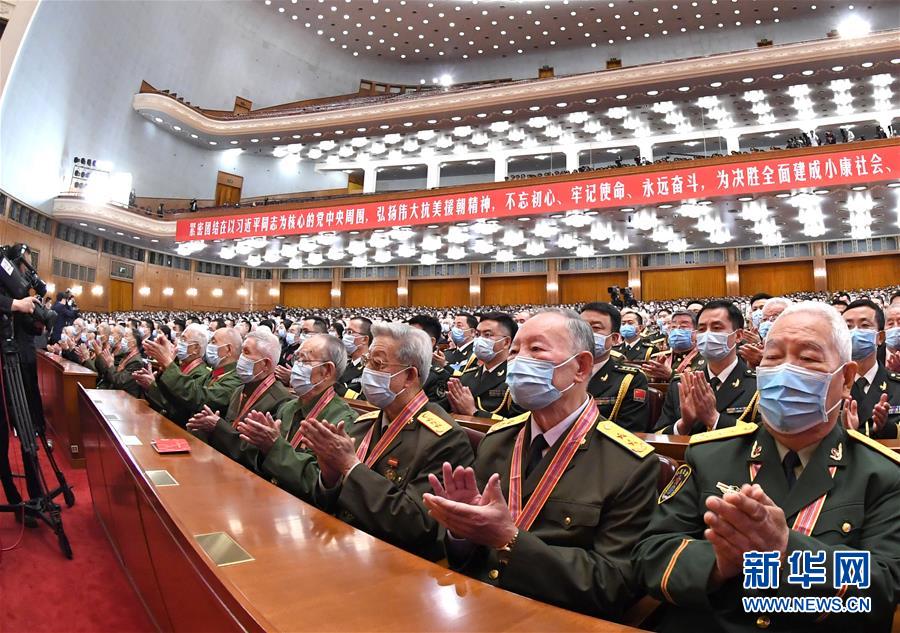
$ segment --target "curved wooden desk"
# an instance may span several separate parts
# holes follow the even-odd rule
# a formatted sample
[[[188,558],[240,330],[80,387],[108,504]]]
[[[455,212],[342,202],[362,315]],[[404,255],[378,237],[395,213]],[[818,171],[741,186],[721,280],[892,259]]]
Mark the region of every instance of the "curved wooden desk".
[[[38,381],[46,421],[52,429],[57,439],[57,446],[61,447],[72,467],[84,468],[85,464],[82,436],[82,429],[78,404],[78,384],[92,390],[96,385],[97,376],[94,372],[78,364],[43,350],[37,350]]]
[[[249,472],[150,409],[146,403],[118,391],[80,390],[88,473],[96,511],[126,571],[160,630],[169,631],[398,631],[631,631],[636,630],[537,602],[460,575],[388,545],[308,505]],[[227,532],[254,560],[218,567],[198,544],[197,535]],[[192,449],[191,454],[158,455],[150,444],[152,438],[186,438]],[[166,470],[179,485],[155,486],[146,471]]]

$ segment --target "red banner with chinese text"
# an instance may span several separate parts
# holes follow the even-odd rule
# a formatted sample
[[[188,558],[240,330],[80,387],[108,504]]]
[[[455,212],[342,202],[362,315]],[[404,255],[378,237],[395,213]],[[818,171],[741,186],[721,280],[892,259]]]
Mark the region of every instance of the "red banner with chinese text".
[[[570,181],[439,195],[421,195],[392,200],[333,206],[177,220],[176,242],[310,234],[326,231],[362,230],[548,214],[578,210],[639,206],[726,196],[755,194],[892,180],[900,173],[900,144],[883,147],[695,167],[685,166],[657,172],[581,179]]]

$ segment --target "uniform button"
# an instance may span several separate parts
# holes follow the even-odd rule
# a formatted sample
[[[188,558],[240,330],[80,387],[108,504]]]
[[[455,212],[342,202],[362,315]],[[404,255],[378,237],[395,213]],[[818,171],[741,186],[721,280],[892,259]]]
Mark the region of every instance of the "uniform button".
[[[571,517],[567,516],[564,519],[564,525],[568,527],[569,526],[571,525],[572,521]]]
[[[488,573],[489,578],[492,580],[496,580],[499,576],[499,571],[496,569],[491,569]]]
[[[759,616],[756,621],[756,626],[759,628],[765,629],[769,627],[770,623],[770,618],[766,616]]]
[[[852,528],[851,524],[848,522],[844,522],[841,527],[841,531],[846,534],[850,532]]]

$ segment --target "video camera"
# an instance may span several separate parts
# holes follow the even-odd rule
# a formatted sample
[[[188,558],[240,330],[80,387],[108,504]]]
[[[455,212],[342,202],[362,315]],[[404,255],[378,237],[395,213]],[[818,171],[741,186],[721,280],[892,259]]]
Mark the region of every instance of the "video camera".
[[[15,299],[22,299],[30,296],[30,290],[34,291],[37,298],[42,299],[48,288],[31,264],[31,249],[25,244],[19,243],[4,247],[0,247],[0,293]],[[40,323],[43,327],[52,328],[58,316],[56,312],[45,308],[42,302],[36,302],[34,311],[29,318],[36,324]]]

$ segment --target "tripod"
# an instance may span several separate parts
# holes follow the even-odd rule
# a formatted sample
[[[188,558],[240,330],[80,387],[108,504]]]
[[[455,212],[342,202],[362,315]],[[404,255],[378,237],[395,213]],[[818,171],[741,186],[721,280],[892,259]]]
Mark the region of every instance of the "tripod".
[[[62,552],[70,560],[73,556],[72,550],[63,528],[60,507],[54,500],[61,493],[68,507],[74,506],[74,495],[57,464],[43,428],[36,431],[23,383],[17,343],[13,335],[13,324],[10,316],[0,315],[0,343],[4,405],[9,419],[21,443],[23,458],[35,474],[40,494],[16,504],[0,504],[0,512],[23,512],[23,521],[27,513],[46,523],[56,534]],[[53,489],[49,489],[38,459],[38,439],[43,447],[59,485]]]

